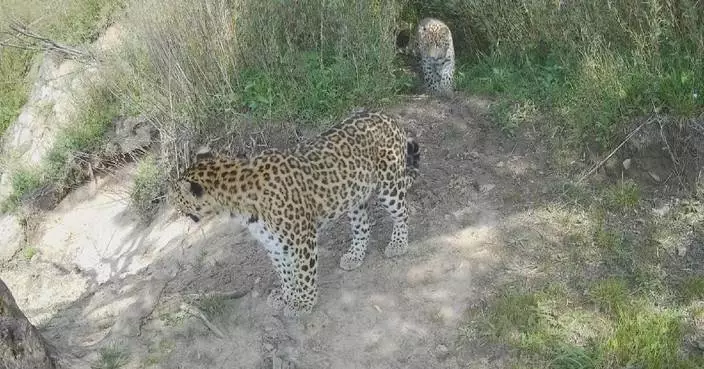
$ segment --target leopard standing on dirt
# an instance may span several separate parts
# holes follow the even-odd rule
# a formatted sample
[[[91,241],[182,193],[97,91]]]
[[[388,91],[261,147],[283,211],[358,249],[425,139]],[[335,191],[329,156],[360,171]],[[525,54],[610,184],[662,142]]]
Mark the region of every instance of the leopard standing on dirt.
[[[452,35],[448,26],[441,21],[433,18],[424,18],[417,25],[412,49],[414,53],[419,60],[420,68],[424,81],[424,88],[428,93],[436,95],[447,96],[451,95],[453,91],[454,85],[453,81],[454,77],[455,57]]]
[[[370,225],[367,202],[375,192],[380,204],[388,211],[394,223],[390,241],[383,252],[387,258],[405,254],[408,247],[408,211],[406,205],[408,190],[418,173],[420,154],[419,144],[413,139],[408,137],[397,121],[381,112],[357,112],[310,141],[301,143],[290,151],[270,149],[250,158],[228,158],[207,154],[199,156],[194,164],[173,185],[169,196],[176,209],[196,222],[224,212],[241,217],[247,224],[251,234],[263,244],[280,278],[281,288],[273,290],[267,300],[275,310],[283,309],[284,315],[289,317],[309,313],[318,299],[316,233],[327,223],[346,213],[350,220],[353,236],[351,244],[340,260],[340,267],[345,270],[352,270],[360,266],[364,260],[370,233]]]

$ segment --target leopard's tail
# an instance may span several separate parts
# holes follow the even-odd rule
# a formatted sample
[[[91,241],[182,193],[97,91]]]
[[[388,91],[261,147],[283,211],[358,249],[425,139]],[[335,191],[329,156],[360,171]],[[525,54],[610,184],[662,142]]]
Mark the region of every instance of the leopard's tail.
[[[420,173],[419,169],[420,159],[420,147],[417,141],[413,138],[409,137],[406,144],[406,173],[412,180],[416,178]]]

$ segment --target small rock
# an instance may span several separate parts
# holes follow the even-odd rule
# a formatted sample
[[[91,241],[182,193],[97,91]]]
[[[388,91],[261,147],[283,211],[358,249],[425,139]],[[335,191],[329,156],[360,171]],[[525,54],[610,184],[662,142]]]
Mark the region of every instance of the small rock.
[[[477,151],[471,151],[470,153],[470,157],[474,159],[478,159],[480,155],[479,154]]]
[[[443,359],[448,357],[450,353],[450,351],[447,346],[444,345],[444,344],[440,344],[436,346],[436,355],[439,359]]]
[[[484,193],[488,192],[495,188],[495,185],[490,183],[486,183],[488,184],[483,184],[479,186],[479,190]]]
[[[263,346],[264,351],[266,352],[270,352],[274,350],[274,346],[272,344],[268,343],[264,343]]]
[[[648,173],[653,180],[657,182],[661,182],[661,178],[655,173],[651,171],[648,172]]]
[[[677,252],[678,256],[683,257],[685,256],[688,250],[688,249],[686,246],[682,245],[677,247]]]
[[[506,164],[502,161],[501,161],[497,163],[496,166],[498,168],[503,168],[505,165]]]
[[[632,164],[632,160],[629,158],[628,158],[624,160],[622,164],[624,169],[627,170],[629,170]]]
[[[18,218],[12,215],[0,215],[0,235],[2,235],[2,244],[0,247],[0,263],[10,260],[15,254],[19,250],[24,246],[25,239],[24,238],[24,232]]]
[[[114,127],[113,132],[108,133],[108,142],[106,150],[108,155],[112,155],[127,154],[149,146],[152,143],[156,130],[150,123],[147,117],[143,116],[138,116],[134,117],[122,117],[114,119],[113,123]]]
[[[653,213],[658,216],[661,217],[665,216],[670,210],[670,208],[669,204],[665,204],[665,205],[659,208],[653,208]]]

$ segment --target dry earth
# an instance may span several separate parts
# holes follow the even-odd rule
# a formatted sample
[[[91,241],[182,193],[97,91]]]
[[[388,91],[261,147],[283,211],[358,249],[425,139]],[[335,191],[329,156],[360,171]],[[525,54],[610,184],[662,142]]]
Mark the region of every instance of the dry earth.
[[[502,368],[502,353],[460,340],[467,307],[479,304],[492,293],[492,287],[515,260],[504,251],[514,224],[530,203],[515,200],[539,190],[546,181],[539,150],[528,140],[522,143],[502,137],[486,120],[489,102],[475,98],[445,102],[417,97],[393,109],[417,136],[422,146],[422,176],[411,193],[411,250],[406,256],[386,260],[380,251],[389,237],[390,222],[383,212],[376,211],[370,251],[363,266],[349,273],[338,268],[338,261],[350,240],[348,227],[342,219],[322,232],[319,242],[321,295],[313,314],[300,320],[287,320],[267,307],[266,296],[276,278],[264,252],[242,227],[224,218],[200,227],[166,209],[149,227],[141,226],[127,205],[132,168],[125,168],[115,176],[102,178],[71,193],[57,208],[45,215],[29,243],[37,252],[29,261],[19,255],[0,267],[0,275],[14,294],[19,305],[49,340],[71,355],[71,368],[88,368],[100,361],[100,349],[109,348],[126,355],[125,368]],[[249,291],[238,298],[201,298],[203,293]],[[202,311],[214,328],[208,328],[204,321],[189,312],[189,305]]]

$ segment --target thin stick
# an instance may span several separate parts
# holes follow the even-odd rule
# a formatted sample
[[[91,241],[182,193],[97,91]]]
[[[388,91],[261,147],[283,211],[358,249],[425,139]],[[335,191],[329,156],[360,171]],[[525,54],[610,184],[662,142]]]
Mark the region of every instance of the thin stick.
[[[9,26],[10,29],[25,37],[36,40],[42,43],[44,49],[52,50],[62,52],[62,53],[76,57],[86,57],[94,59],[92,55],[87,52],[66,45],[60,44],[55,41],[40,35],[30,30],[25,26],[19,22],[15,22]],[[14,45],[10,44],[4,46],[21,47],[20,45]],[[26,47],[30,48],[31,46]]]
[[[204,294],[190,294],[185,296],[197,300],[201,300],[207,298],[214,298],[233,299],[237,299],[246,296],[252,289],[246,289],[244,290],[236,290],[225,292],[216,292]]]
[[[630,140],[632,136],[640,130],[645,124],[650,123],[652,119],[649,120],[640,124],[639,126],[629,133],[625,139],[605,158],[591,168],[589,172],[582,176],[577,182],[578,183],[582,182],[597,170],[617,152],[624,144]]]

